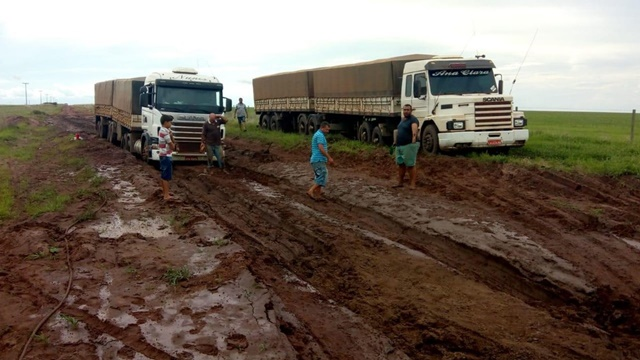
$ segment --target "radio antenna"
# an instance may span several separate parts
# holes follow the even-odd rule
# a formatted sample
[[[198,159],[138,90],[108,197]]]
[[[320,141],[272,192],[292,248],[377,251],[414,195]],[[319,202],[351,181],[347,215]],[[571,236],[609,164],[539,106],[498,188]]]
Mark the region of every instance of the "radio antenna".
[[[532,46],[537,35],[538,29],[536,29],[536,32],[535,32],[532,40],[527,50],[520,66],[518,69],[511,86],[509,93],[510,96],[512,91],[512,90],[520,71],[525,61]]]
[[[476,33],[475,28],[475,21],[473,24],[473,32],[469,39],[468,40],[460,54],[460,56],[462,56],[467,47],[471,41],[475,36]]]

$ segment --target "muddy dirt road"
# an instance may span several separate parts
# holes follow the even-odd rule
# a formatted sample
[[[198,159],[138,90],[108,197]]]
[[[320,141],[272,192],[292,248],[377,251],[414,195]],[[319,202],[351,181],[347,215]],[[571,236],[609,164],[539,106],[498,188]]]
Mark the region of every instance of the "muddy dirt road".
[[[73,223],[87,205],[80,202],[61,213],[50,213],[33,220],[17,220],[3,226],[0,274],[0,351],[10,359],[18,358],[36,325],[62,300],[62,306],[48,319],[25,351],[25,359],[607,359],[640,359],[640,180],[633,178],[610,179],[491,164],[478,164],[468,159],[442,156],[420,159],[418,190],[392,189],[393,161],[383,150],[369,159],[336,155],[326,194],[328,202],[315,202],[304,195],[312,180],[307,151],[287,152],[238,138],[226,138],[228,173],[216,171],[206,175],[203,165],[177,165],[171,187],[179,201],[167,206],[158,194],[157,170],[94,135],[91,115],[68,106],[62,116],[50,119],[63,137],[80,131],[85,140],[77,151],[105,180],[101,186],[110,194],[94,220]],[[55,172],[42,163],[12,169],[12,178],[27,176],[52,182]],[[60,255],[27,262],[24,257],[54,244],[60,245]],[[189,269],[189,278],[174,285],[167,282],[168,269]],[[64,244],[69,248],[72,280],[68,296],[69,272]]]

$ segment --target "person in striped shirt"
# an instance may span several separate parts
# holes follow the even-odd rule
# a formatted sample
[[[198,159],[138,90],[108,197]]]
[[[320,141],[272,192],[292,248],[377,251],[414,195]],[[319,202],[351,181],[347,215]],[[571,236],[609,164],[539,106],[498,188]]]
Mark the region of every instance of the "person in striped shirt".
[[[167,201],[172,199],[169,191],[169,181],[172,180],[172,152],[177,148],[170,128],[172,124],[173,116],[165,114],[161,116],[161,127],[158,134],[159,139],[158,144],[160,160],[161,180],[161,186],[164,200]]]

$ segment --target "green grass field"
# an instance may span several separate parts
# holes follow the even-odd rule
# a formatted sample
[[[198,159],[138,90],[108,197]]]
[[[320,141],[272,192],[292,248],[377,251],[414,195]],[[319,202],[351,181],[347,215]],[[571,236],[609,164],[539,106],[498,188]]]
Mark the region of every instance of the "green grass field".
[[[85,159],[71,155],[72,151],[85,143],[72,141],[67,137],[47,138],[51,133],[50,124],[46,125],[45,118],[61,113],[62,107],[53,105],[36,105],[32,106],[0,106],[0,225],[4,220],[18,218],[22,216],[37,217],[45,213],[61,211],[72,199],[91,196],[98,190],[90,180],[95,176],[95,171],[87,166]],[[72,176],[54,177],[44,182],[25,175],[32,167],[42,172],[49,172],[61,171]],[[61,189],[69,189],[66,193]]]
[[[636,124],[634,138],[631,142],[632,112],[625,113],[530,111],[526,113],[530,135],[528,143],[522,148],[511,150],[508,155],[491,155],[481,152],[474,152],[462,155],[479,161],[507,163],[567,171],[577,171],[582,173],[614,176],[625,175],[640,176],[640,163],[638,162],[640,153],[640,124]],[[240,133],[238,123],[233,118],[233,113],[226,114],[230,121],[227,127],[227,136],[239,136],[264,142],[277,144],[287,149],[303,149],[309,146],[309,138],[295,134],[274,133],[257,128],[257,117],[251,107],[246,133]],[[332,135],[330,139],[332,152],[367,152],[372,150],[373,146],[343,139],[338,135]],[[636,121],[640,123],[640,116],[636,115]]]
[[[640,153],[640,135],[635,125],[633,143],[631,137],[632,113],[625,113],[550,112],[532,111],[526,113],[530,135],[530,140],[523,148],[513,151],[509,155],[509,162],[534,165],[568,171],[577,171],[585,173],[616,176],[621,175],[640,175],[640,165],[638,157]],[[636,121],[640,120],[636,114]]]

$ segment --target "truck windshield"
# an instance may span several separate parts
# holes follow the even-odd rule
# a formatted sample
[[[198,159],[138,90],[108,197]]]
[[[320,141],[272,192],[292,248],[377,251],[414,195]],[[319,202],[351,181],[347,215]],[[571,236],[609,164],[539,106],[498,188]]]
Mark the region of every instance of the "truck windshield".
[[[222,108],[222,94],[220,90],[210,89],[183,88],[175,87],[164,87],[158,86],[156,92],[156,105],[159,110],[192,113],[220,113]]]
[[[465,94],[478,93],[490,94],[498,91],[492,69],[447,69],[445,70],[429,70],[430,88],[433,95]]]

